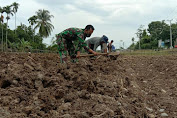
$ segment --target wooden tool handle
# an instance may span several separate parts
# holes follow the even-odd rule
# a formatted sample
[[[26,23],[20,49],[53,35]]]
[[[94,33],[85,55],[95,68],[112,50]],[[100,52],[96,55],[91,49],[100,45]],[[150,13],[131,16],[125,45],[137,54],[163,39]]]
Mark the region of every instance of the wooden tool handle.
[[[101,55],[116,56],[120,55],[120,53],[118,52],[116,53],[97,53],[97,55],[96,56]],[[89,54],[85,55],[80,55],[80,57],[86,57],[95,56],[94,54]]]
[[[96,56],[93,54],[89,54],[85,55],[80,55],[80,57],[85,57]],[[106,53],[97,53],[96,57],[98,55],[109,55]]]

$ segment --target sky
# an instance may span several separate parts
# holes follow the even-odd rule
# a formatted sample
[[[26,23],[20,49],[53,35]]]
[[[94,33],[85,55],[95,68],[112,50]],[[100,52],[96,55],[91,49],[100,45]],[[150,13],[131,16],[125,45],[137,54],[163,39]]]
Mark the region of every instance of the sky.
[[[177,7],[176,0],[0,0],[0,6],[3,7],[7,5],[11,5],[14,1],[20,4],[19,8],[17,12],[17,26],[22,23],[29,26],[28,18],[34,15],[40,9],[49,10],[50,14],[55,17],[51,19],[54,26],[54,28],[51,34],[48,38],[44,39],[44,43],[50,45],[52,37],[55,37],[55,35],[68,28],[73,27],[81,28],[85,28],[86,25],[91,24],[94,26],[95,30],[90,38],[95,37],[100,37],[105,34],[109,39],[109,41],[114,40],[114,44],[116,48],[122,47],[126,48],[130,46],[132,42],[132,38],[133,36],[137,42],[138,40],[136,33],[138,28],[142,25],[147,28],[149,23],[153,21],[159,21],[173,19],[172,22],[176,22],[177,14]],[[15,27],[15,17],[11,16],[9,23],[9,28],[14,29]]]

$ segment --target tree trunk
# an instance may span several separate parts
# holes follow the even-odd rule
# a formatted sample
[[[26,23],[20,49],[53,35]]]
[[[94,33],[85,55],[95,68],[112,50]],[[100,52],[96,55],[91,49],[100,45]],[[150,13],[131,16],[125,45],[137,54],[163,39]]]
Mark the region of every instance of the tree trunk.
[[[7,44],[7,40],[8,28],[8,20],[7,20],[6,33],[6,52],[8,48]]]
[[[4,48],[3,45],[3,21],[2,23],[2,39],[1,44],[2,42],[1,46],[2,44],[2,53]]]
[[[15,13],[15,35],[16,33],[16,11]]]
[[[34,43],[34,31],[33,26],[32,24],[32,29],[33,41]]]

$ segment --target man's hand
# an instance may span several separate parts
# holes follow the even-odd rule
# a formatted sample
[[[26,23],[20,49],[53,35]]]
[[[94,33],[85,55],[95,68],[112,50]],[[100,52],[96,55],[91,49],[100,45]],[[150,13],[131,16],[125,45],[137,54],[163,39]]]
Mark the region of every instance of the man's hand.
[[[77,58],[81,57],[80,56],[80,51],[78,51],[76,57]]]
[[[88,51],[96,56],[97,55],[98,55],[96,52],[91,49],[88,50]]]
[[[76,58],[79,58],[80,56],[81,55],[76,55]]]
[[[97,53],[93,51],[93,53],[96,57]]]

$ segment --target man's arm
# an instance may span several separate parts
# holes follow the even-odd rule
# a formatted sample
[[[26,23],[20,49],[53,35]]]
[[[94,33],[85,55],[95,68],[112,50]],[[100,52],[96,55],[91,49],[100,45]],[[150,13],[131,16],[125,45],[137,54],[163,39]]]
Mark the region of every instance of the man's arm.
[[[93,53],[91,54],[97,55],[97,53],[91,49],[89,49],[88,52]],[[76,59],[77,58],[81,57],[80,56],[80,51],[77,51]]]
[[[95,43],[94,46],[93,50],[96,51],[97,47],[97,45]]]
[[[88,50],[88,51],[93,54],[96,55],[97,55],[97,53],[91,49]]]
[[[80,56],[80,51],[77,51],[76,59],[77,58],[81,57]]]
[[[77,56],[75,57],[79,57],[80,55],[80,51],[82,47],[87,51],[93,54],[97,55],[98,54],[87,46],[87,45],[82,38],[78,37],[79,43],[78,47],[80,48],[77,52]]]
[[[107,44],[106,43],[102,43],[102,49],[103,53],[107,53]]]

